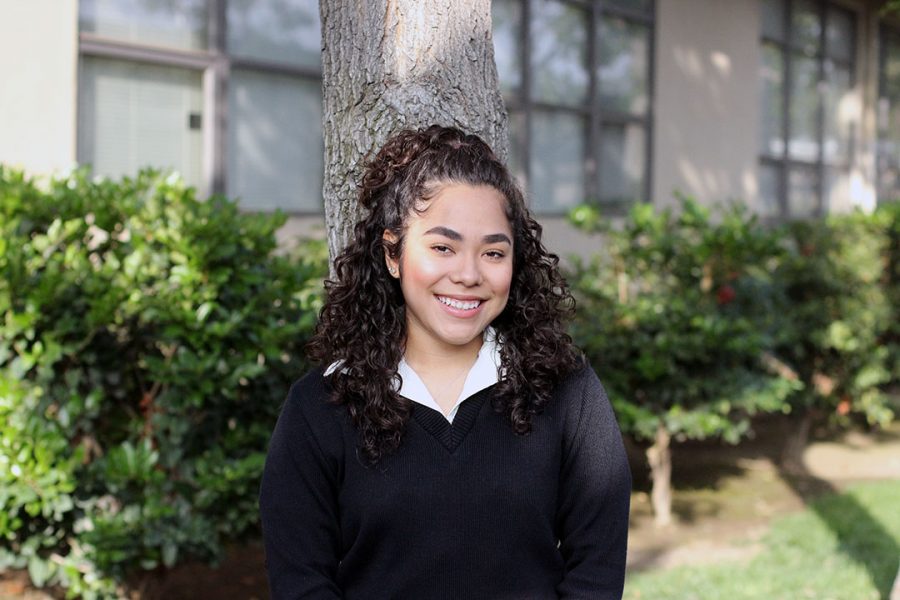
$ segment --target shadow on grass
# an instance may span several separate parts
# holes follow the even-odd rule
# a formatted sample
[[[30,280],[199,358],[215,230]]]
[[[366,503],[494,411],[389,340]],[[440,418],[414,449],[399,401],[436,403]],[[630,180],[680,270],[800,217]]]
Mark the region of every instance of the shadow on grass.
[[[828,481],[818,478],[806,471],[789,471],[781,470],[780,476],[820,519],[824,522],[837,538],[839,545],[838,550],[865,568],[878,591],[881,600],[891,600],[891,594],[900,556],[900,547],[879,521],[851,495],[843,493]]]

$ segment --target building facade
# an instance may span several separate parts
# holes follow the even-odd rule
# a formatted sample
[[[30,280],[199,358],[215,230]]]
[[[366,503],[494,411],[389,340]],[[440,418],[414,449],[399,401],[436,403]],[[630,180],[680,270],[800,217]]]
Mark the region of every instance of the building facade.
[[[638,201],[668,206],[679,191],[708,204],[737,200],[770,219],[813,217],[900,197],[900,24],[874,0],[493,0],[492,7],[497,66],[510,118],[511,165],[526,187],[530,203],[547,228],[550,245],[563,253],[583,242],[566,229],[563,214],[578,203],[594,202],[611,215]],[[96,174],[118,177],[148,165],[176,170],[203,195],[215,192],[238,198],[247,211],[285,210],[292,216],[288,232],[306,231],[322,222],[322,117],[318,4],[317,0],[0,0],[0,66],[5,78],[0,90],[0,162],[21,166],[34,173],[47,173],[89,163]]]

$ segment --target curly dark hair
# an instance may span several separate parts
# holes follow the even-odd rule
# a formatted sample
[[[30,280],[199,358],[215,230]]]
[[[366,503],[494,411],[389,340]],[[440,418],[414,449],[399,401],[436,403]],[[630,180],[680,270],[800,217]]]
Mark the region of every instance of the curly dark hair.
[[[488,185],[499,191],[506,200],[506,212],[513,234],[513,274],[507,306],[491,324],[499,335],[502,376],[493,393],[493,409],[507,416],[514,432],[524,435],[531,431],[531,417],[545,406],[556,383],[579,365],[580,356],[564,326],[574,311],[574,300],[558,268],[559,258],[546,250],[541,241],[542,227],[533,219],[511,174],[481,138],[450,127],[434,125],[421,130],[404,130],[391,137],[366,166],[360,187],[359,200],[369,213],[356,225],[354,239],[335,260],[336,279],[325,282],[326,298],[315,333],[308,346],[309,357],[325,367],[339,361],[340,367],[328,375],[336,402],[346,405],[360,436],[360,451],[372,463],[398,448],[412,409],[411,401],[398,394],[400,378],[396,369],[404,353],[406,334],[405,305],[399,282],[388,274],[384,252],[398,260],[402,254],[405,226],[411,212],[427,210],[427,202],[447,184]],[[396,236],[394,244],[383,239],[386,229]]]

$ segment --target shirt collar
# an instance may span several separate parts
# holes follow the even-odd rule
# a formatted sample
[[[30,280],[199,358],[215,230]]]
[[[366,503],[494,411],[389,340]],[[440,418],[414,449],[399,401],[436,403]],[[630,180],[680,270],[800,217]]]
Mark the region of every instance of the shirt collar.
[[[453,407],[445,417],[452,423],[460,404],[466,399],[498,382],[500,378],[501,363],[500,348],[495,330],[489,327],[484,332],[482,345],[476,359],[467,376],[462,390]],[[435,410],[443,415],[442,410],[432,396],[419,376],[403,357],[398,366],[398,370],[402,383],[398,391],[400,395]]]
[[[460,404],[466,399],[498,382],[502,375],[500,351],[500,341],[497,332],[491,326],[484,330],[482,345],[476,359],[467,376],[461,393],[452,409],[445,417],[452,423]],[[395,388],[400,395],[444,414],[421,379],[407,362],[402,357],[397,369],[401,384],[399,389]],[[342,361],[336,361],[327,368],[324,375],[328,376],[341,367]]]

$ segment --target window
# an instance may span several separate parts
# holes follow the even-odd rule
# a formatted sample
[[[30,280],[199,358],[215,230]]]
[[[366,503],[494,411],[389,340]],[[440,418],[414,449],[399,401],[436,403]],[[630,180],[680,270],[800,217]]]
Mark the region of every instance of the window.
[[[827,213],[833,195],[847,193],[858,119],[852,96],[855,76],[855,16],[852,12],[827,2],[812,0],[761,0],[762,15],[760,85],[761,119],[759,149],[760,213],[770,217],[810,217]]]
[[[79,5],[80,48],[78,162],[91,164],[95,173],[111,176],[132,175],[144,165],[174,169],[200,190],[238,197],[242,207],[253,211],[280,208],[291,213],[320,213],[323,161],[319,16],[317,0],[170,0],[161,3],[142,0],[80,0]]]
[[[879,97],[877,115],[878,132],[877,153],[877,186],[879,202],[900,200],[900,31],[883,25],[880,32],[879,75]]]
[[[501,86],[510,116],[511,163],[514,171],[526,184],[534,211],[557,215],[578,204],[590,200],[614,211],[649,198],[649,178],[653,0],[562,1],[558,0],[492,0],[495,54]]]

